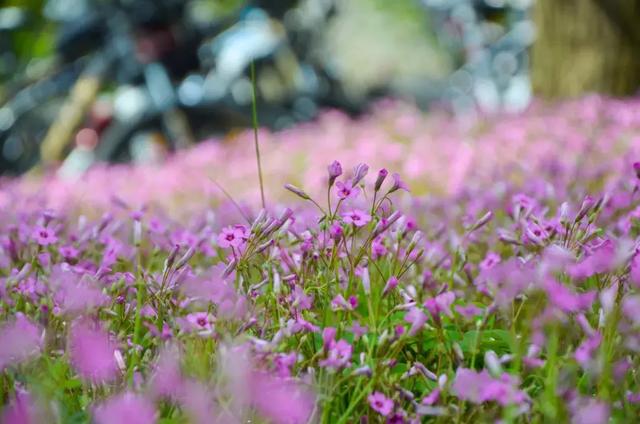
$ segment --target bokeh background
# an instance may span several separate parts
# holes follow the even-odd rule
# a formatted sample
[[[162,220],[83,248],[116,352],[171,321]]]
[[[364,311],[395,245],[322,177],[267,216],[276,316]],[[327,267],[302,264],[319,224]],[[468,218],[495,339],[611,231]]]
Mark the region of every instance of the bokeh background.
[[[355,118],[371,112],[381,99],[399,99],[430,115],[446,111],[467,124],[489,115],[521,113],[536,99],[570,98],[589,93],[633,96],[640,83],[640,30],[636,23],[640,15],[640,2],[633,0],[412,0],[261,0],[5,0],[0,9],[0,172],[7,176],[56,168],[59,175],[76,177],[100,163],[162,163],[171,153],[205,140],[229,140],[253,125],[252,96],[255,82],[258,124],[269,131],[281,131],[318,118],[322,111],[335,110]]]

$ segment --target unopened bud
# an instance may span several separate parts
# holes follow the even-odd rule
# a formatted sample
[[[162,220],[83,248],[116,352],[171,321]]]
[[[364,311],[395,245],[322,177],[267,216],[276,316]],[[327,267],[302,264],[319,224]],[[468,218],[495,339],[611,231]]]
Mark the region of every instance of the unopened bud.
[[[484,215],[471,226],[468,230],[469,233],[474,231],[486,225],[493,218],[493,214],[492,211],[489,211]]]
[[[174,263],[177,256],[177,254],[179,250],[179,245],[175,244],[172,250],[166,260],[165,260],[163,272],[165,272],[172,267]]]
[[[334,160],[328,167],[329,181],[329,187],[331,187],[339,176],[342,175],[342,169],[341,164],[337,161]]]
[[[284,188],[297,195],[305,200],[309,200],[310,198],[311,197],[299,188],[291,184],[285,184]]]
[[[587,195],[583,201],[580,209],[576,217],[574,222],[579,222],[591,209],[594,204],[594,201],[592,197]]]
[[[355,186],[367,175],[369,169],[368,165],[362,163],[357,165],[354,169],[354,176],[352,181],[352,185]]]
[[[384,168],[383,168],[379,170],[377,178],[375,184],[374,189],[376,192],[379,191],[384,181],[388,175],[388,171]]]
[[[178,269],[182,268],[194,255],[195,253],[195,249],[192,245],[187,251],[178,261],[175,268]]]

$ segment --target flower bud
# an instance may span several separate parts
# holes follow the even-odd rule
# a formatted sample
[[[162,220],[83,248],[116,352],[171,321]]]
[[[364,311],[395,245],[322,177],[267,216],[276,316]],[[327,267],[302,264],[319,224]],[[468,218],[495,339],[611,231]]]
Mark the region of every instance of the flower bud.
[[[354,169],[354,176],[352,181],[352,185],[355,186],[367,175],[369,169],[368,165],[362,163],[357,165]]]
[[[174,263],[178,253],[180,246],[177,244],[175,244],[172,250],[169,255],[165,261],[163,270],[163,274],[165,272],[172,267]]]
[[[382,296],[384,297],[394,289],[396,288],[398,284],[398,280],[395,276],[391,276],[388,280],[383,290]]]
[[[388,175],[388,171],[384,168],[383,168],[379,170],[377,178],[375,184],[374,189],[376,192],[379,191],[384,181]]]
[[[393,185],[389,191],[388,190],[388,194],[396,191],[400,189],[407,191],[409,191],[408,186],[401,179],[399,173],[395,173],[391,175],[394,181]]]
[[[579,222],[591,209],[594,204],[594,199],[590,196],[587,195],[584,199],[582,203],[581,207],[576,217],[574,222]]]
[[[328,167],[329,181],[329,187],[331,187],[339,176],[342,175],[342,169],[341,165],[338,161],[334,160]]]
[[[469,234],[470,233],[486,225],[493,217],[493,212],[489,211],[484,215],[471,226],[468,230]]]
[[[291,184],[285,184],[284,188],[295,194],[305,200],[309,200],[310,198],[311,197],[299,188]]]

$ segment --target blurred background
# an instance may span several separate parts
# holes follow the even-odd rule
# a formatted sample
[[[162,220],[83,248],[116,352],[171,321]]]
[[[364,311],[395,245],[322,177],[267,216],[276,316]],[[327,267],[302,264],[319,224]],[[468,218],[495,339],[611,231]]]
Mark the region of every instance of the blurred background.
[[[440,108],[460,117],[522,112],[534,98],[550,99],[572,97],[594,92],[618,96],[635,95],[640,83],[640,0],[255,0],[5,0],[0,3],[0,174],[13,175],[59,165],[61,174],[78,175],[97,162],[153,162],[204,139],[224,136],[252,125],[254,89],[259,125],[278,131],[315,118],[319,110],[336,108],[356,117],[378,99],[390,97],[410,101],[425,110]]]

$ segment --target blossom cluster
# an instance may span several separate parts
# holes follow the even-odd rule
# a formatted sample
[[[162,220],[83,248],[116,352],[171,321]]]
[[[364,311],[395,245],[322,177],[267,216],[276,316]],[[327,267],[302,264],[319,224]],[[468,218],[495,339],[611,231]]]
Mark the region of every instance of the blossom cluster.
[[[319,138],[307,153],[321,173],[309,169],[290,178],[275,197],[274,173],[268,172],[268,207],[260,209],[250,195],[247,203],[217,200],[189,192],[213,184],[203,167],[249,168],[239,157],[244,146],[205,145],[175,158],[164,168],[104,168],[74,185],[59,179],[10,181],[3,188],[0,217],[0,396],[3,402],[1,422],[194,423],[270,422],[275,423],[563,422],[588,423],[631,422],[640,412],[640,381],[637,374],[640,346],[640,116],[636,102],[589,98],[559,105],[537,105],[531,112],[464,129],[442,117],[425,118],[403,105],[380,109],[362,121],[352,123],[332,112],[319,122],[291,133]],[[291,148],[287,161],[311,144],[303,137],[293,142],[286,133],[267,136],[267,149]],[[102,193],[110,174],[114,188],[140,180],[140,185],[122,193]],[[286,159],[266,154],[265,168],[276,169]],[[247,192],[233,184],[227,190],[241,201]],[[178,180],[161,189],[163,169]],[[239,161],[219,161],[223,150]],[[320,163],[322,149],[335,155]],[[147,184],[158,184],[158,191],[146,192]],[[386,159],[396,168],[375,163]]]

